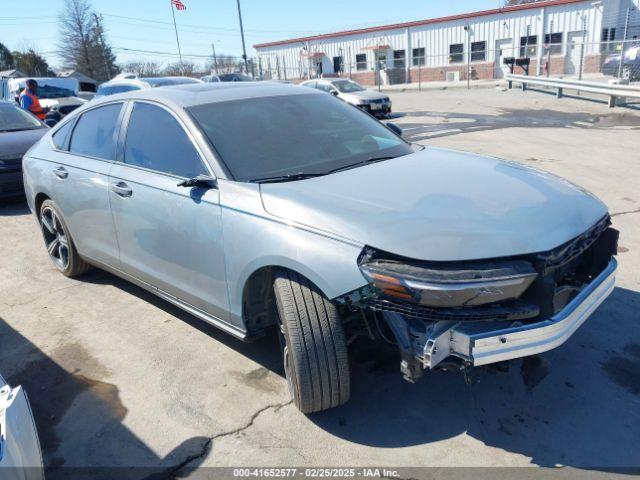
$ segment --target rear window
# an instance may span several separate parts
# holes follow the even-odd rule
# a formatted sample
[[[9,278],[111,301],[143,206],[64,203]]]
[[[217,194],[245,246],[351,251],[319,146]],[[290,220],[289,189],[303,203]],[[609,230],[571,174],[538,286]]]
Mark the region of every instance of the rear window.
[[[137,90],[140,90],[140,87],[133,85],[116,85],[110,86],[99,87],[95,97],[105,96]]]
[[[109,160],[115,160],[116,145],[115,134],[118,117],[121,109],[122,103],[117,103],[96,108],[83,113],[79,119],[73,132],[69,149],[71,153]]]

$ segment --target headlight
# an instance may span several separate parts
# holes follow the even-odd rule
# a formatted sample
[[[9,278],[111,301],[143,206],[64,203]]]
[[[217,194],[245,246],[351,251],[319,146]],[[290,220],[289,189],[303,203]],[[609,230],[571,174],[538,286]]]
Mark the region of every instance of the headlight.
[[[366,279],[375,286],[381,295],[434,307],[453,307],[476,306],[520,297],[536,278],[537,273],[529,262],[518,260],[475,262],[451,262],[433,263],[383,258],[377,258],[371,250],[365,250],[360,258],[359,267]]]

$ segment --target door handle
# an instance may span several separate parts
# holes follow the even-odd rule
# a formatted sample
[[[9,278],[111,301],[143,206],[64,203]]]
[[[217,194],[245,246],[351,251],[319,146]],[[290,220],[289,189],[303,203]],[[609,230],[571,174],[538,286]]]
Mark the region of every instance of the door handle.
[[[68,176],[68,171],[63,167],[57,167],[57,168],[53,170],[54,175],[61,179],[66,179]]]
[[[124,198],[127,197],[131,197],[133,192],[131,188],[124,182],[119,182],[111,185],[111,190],[118,195]]]

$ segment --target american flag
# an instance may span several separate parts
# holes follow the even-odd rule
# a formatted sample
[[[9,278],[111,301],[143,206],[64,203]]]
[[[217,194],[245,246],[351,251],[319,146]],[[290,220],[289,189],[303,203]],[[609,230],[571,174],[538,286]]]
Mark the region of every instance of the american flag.
[[[177,10],[180,11],[186,10],[186,6],[180,1],[182,0],[171,0],[171,4],[176,7]]]

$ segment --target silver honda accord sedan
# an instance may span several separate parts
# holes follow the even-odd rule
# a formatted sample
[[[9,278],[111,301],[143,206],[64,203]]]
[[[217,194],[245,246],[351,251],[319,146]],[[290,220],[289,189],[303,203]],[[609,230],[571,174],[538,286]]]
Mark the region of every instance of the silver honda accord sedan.
[[[607,208],[594,196],[567,181],[518,164],[456,151],[409,144],[392,128],[332,96],[303,87],[269,82],[178,85],[99,98],[74,112],[31,149],[24,158],[24,183],[29,206],[37,218],[52,264],[64,275],[77,277],[92,267],[107,270],[144,288],[240,339],[251,340],[274,328],[278,333],[287,381],[295,404],[303,412],[319,411],[347,402],[350,390],[348,347],[355,339],[396,345],[401,374],[411,382],[432,369],[460,370],[468,380],[485,365],[503,368],[521,357],[536,378],[524,378],[528,384],[540,381],[543,362],[538,354],[561,345],[581,325],[614,288],[618,231],[611,228]]]

